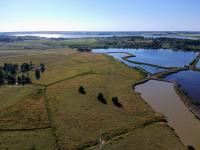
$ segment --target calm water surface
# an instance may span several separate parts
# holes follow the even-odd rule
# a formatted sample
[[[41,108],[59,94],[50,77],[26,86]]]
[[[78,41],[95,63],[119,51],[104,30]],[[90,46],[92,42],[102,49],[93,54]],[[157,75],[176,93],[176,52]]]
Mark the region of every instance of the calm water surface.
[[[200,103],[200,72],[196,71],[195,71],[189,70],[191,71],[183,71],[173,74],[170,75],[165,78],[165,79],[173,81],[176,81],[179,85],[180,83],[181,87],[188,95],[189,96],[194,100]]]
[[[200,60],[197,64],[197,68],[200,68]]]
[[[108,51],[104,49],[96,49],[91,52],[102,53],[106,53],[108,55],[112,56],[118,60],[125,63],[126,64],[130,67],[135,67],[143,69],[149,73],[153,74],[164,71],[165,69],[157,67],[154,67],[146,65],[131,63],[122,59],[122,57],[127,56],[127,54],[123,53],[108,53],[111,52],[119,52],[122,50],[118,51],[117,51],[113,49],[110,52],[110,50]],[[127,50],[123,49],[124,51],[122,52],[128,52],[131,50]]]
[[[140,50],[133,50],[132,54],[136,55],[136,57],[128,58],[131,60],[141,62],[158,65],[160,66],[169,67],[182,67],[185,65],[190,63],[194,59],[197,54],[198,53],[192,52],[176,51],[164,49],[157,49],[159,50],[151,49],[146,50],[142,49],[138,49]]]
[[[194,117],[194,116],[188,109],[184,104],[176,93],[175,91],[172,83],[165,82],[153,80],[151,80],[143,84],[136,86],[136,91],[140,93],[141,93],[142,98],[155,110],[165,115],[167,118],[169,125],[175,129],[175,131],[185,145],[192,145],[198,150],[200,150],[200,121]]]
[[[187,64],[188,64],[194,59],[197,54],[198,53],[192,52],[188,52],[178,51],[158,49],[94,49],[93,52],[104,53],[108,53],[119,60],[124,62],[130,66],[138,67],[143,69],[150,73],[154,74],[165,70],[163,69],[158,67],[154,67],[146,65],[141,65],[132,63],[128,63],[128,62],[121,59],[121,57],[126,56],[126,54],[120,53],[121,54],[111,53],[109,52],[122,52],[129,53],[136,56],[137,57],[127,58],[130,60],[146,63],[152,64],[165,67],[182,67]]]

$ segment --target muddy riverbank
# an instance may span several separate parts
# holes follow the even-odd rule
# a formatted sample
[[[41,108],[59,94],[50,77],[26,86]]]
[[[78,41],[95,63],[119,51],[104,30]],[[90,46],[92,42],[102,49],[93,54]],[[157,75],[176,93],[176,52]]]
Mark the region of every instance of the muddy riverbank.
[[[169,124],[175,131],[176,133],[180,138],[184,145],[191,145],[195,147],[196,149],[200,149],[200,145],[199,141],[200,137],[200,122],[188,109],[174,89],[174,85],[173,83],[154,80],[151,80],[136,86],[135,89],[137,92],[141,93],[142,98],[156,111],[161,113],[166,117]]]

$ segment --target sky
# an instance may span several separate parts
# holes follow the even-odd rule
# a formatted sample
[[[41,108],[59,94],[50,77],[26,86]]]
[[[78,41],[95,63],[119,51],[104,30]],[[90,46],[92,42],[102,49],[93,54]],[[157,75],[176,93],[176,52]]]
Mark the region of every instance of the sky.
[[[200,0],[0,0],[0,32],[23,31],[200,31]]]

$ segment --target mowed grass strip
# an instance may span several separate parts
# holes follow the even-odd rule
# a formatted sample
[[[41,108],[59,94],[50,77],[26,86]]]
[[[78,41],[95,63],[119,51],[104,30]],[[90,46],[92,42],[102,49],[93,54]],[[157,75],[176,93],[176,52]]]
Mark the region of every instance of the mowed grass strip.
[[[71,56],[69,63],[67,61],[55,62],[55,67],[52,63],[51,74],[56,74],[58,70],[55,68],[60,62],[62,65],[63,71],[59,76],[66,77],[71,69],[73,72],[73,76],[89,70],[95,74],[89,74],[82,76],[78,76],[75,78],[70,78],[61,82],[59,82],[48,87],[46,93],[52,114],[52,118],[59,144],[61,149],[81,149],[88,148],[97,144],[100,137],[106,140],[112,139],[116,136],[126,134],[149,123],[160,122],[164,118],[159,114],[154,112],[141,98],[139,94],[135,93],[132,89],[132,85],[143,77],[143,75],[108,56],[97,54],[86,53],[82,54],[78,53]],[[123,108],[118,108],[112,104],[112,96],[117,96],[120,102],[123,106]],[[106,105],[101,103],[97,98],[99,92],[103,93],[104,97],[107,101]],[[79,93],[78,90],[81,85],[84,86],[86,93],[85,95]],[[158,141],[164,146],[167,144],[172,147],[173,142],[165,142],[168,140]],[[174,140],[181,150],[183,147],[175,136]],[[166,126],[166,132],[170,132],[174,136],[176,135]],[[142,139],[138,140],[138,144],[144,144]],[[159,132],[155,132],[155,134],[163,134],[161,129]],[[151,138],[151,134],[149,134],[147,138]],[[156,139],[151,142],[157,143]],[[128,148],[130,143],[127,143]]]

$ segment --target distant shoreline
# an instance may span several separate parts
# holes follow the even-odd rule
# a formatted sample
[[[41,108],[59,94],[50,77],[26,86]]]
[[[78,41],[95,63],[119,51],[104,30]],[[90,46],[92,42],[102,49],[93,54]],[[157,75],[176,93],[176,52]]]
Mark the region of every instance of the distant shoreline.
[[[171,38],[184,39],[188,39],[195,40],[200,38],[200,31],[157,31],[21,31],[17,32],[0,32],[0,35],[11,36],[18,36],[16,37],[27,36],[39,37],[50,38],[88,38],[108,37],[112,37],[117,36],[115,37],[134,36],[139,36],[147,38],[158,38],[162,37]]]

